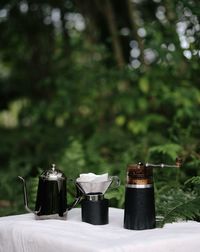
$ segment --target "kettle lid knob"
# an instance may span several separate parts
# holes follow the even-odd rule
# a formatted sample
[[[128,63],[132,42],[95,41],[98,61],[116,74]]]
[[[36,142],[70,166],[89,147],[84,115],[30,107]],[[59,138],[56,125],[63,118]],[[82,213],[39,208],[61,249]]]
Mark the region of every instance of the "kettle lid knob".
[[[56,165],[54,164],[52,164],[52,169],[51,167],[52,171],[55,171],[56,167]]]

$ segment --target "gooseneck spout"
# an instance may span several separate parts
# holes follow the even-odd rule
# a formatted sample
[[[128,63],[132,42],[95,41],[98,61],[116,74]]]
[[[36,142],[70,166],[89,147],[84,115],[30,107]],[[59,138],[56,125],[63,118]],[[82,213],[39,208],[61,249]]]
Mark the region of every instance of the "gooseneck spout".
[[[17,177],[23,182],[23,188],[24,202],[25,209],[29,212],[35,214],[39,213],[35,211],[33,211],[28,207],[28,201],[27,192],[26,183],[24,178],[20,176]]]

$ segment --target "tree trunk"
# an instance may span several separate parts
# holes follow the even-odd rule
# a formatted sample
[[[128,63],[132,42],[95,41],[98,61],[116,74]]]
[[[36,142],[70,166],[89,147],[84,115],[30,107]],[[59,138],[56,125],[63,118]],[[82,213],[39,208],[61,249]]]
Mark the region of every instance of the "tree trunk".
[[[126,63],[124,58],[123,51],[118,34],[118,30],[115,16],[112,4],[110,1],[111,0],[107,0],[105,1],[104,14],[107,21],[109,30],[111,35],[112,45],[114,53],[118,67],[120,68],[124,67]]]

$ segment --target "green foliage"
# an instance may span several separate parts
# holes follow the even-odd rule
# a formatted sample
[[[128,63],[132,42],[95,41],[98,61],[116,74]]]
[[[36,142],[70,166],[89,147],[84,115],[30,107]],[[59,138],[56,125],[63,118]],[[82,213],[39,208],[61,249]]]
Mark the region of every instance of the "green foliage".
[[[56,163],[69,179],[75,179],[80,173],[89,172],[102,173],[107,172],[111,175],[118,175],[121,180],[121,187],[106,194],[113,206],[123,208],[124,198],[124,188],[126,176],[126,164],[134,162],[174,163],[177,156],[183,156],[184,164],[181,169],[154,169],[157,214],[164,217],[164,222],[176,220],[180,218],[199,220],[199,188],[198,184],[200,160],[199,129],[200,124],[199,55],[199,2],[180,0],[169,4],[169,1],[136,1],[134,7],[139,16],[129,17],[127,5],[119,1],[109,1],[116,17],[115,23],[109,24],[104,5],[95,4],[99,1],[85,2],[84,10],[80,1],[63,1],[54,3],[50,1],[40,2],[34,0],[29,3],[25,1],[17,2],[13,1],[1,2],[0,7],[0,130],[1,143],[0,156],[1,160],[0,181],[0,215],[19,213],[24,211],[21,184],[17,179],[18,175],[24,176],[27,180],[30,196],[30,203],[33,208],[37,187],[37,177],[41,171],[49,168],[52,163]],[[73,185],[69,183],[69,196],[71,201],[75,195]],[[111,27],[115,27],[119,31],[113,36]],[[131,32],[123,35],[124,28]],[[119,61],[120,51],[123,59]],[[138,57],[133,53],[138,50]],[[187,41],[187,49],[183,44]]]
[[[189,179],[185,182],[185,186],[186,185],[190,183],[193,184],[197,186],[200,185],[200,178],[198,175],[197,177],[193,177]]]
[[[164,223],[173,222],[177,221],[190,220],[199,220],[200,216],[200,209],[199,211],[200,205],[200,197],[196,197],[196,198],[186,202],[180,204],[175,207],[164,216],[163,224]]]
[[[189,179],[185,182],[185,186],[183,187],[178,186],[176,182],[174,185],[171,183],[156,187],[156,193],[155,191],[156,199],[156,208],[158,216],[162,216],[162,225],[166,223],[185,220],[195,220],[200,221],[200,186],[199,188],[200,181],[200,177],[194,177]],[[192,188],[188,184],[196,186]]]
[[[178,153],[181,153],[182,151],[182,147],[180,145],[173,143],[167,143],[169,144],[165,144],[158,146],[151,147],[149,150],[150,156],[152,153],[152,155],[156,153],[157,154],[161,156],[163,156],[171,158],[171,160],[175,160],[178,155]]]
[[[124,206],[124,199],[125,189],[124,185],[120,185],[119,188],[118,188],[114,190],[113,188],[113,191],[108,191],[106,194],[106,198],[110,200],[110,205],[113,206],[117,207],[118,208],[123,208]]]

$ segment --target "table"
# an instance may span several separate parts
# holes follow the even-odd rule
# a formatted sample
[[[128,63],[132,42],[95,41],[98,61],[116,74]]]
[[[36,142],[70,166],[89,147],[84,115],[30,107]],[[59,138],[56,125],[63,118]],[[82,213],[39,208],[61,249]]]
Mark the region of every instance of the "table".
[[[26,214],[4,217],[0,217],[0,252],[145,252],[196,252],[200,251],[200,223],[192,221],[171,224],[167,224],[162,228],[158,228],[150,230],[136,231],[123,229],[123,209],[109,208],[110,221],[109,224],[101,226],[96,226],[81,222],[81,212],[79,208],[69,210],[67,220],[35,220],[33,214]]]

